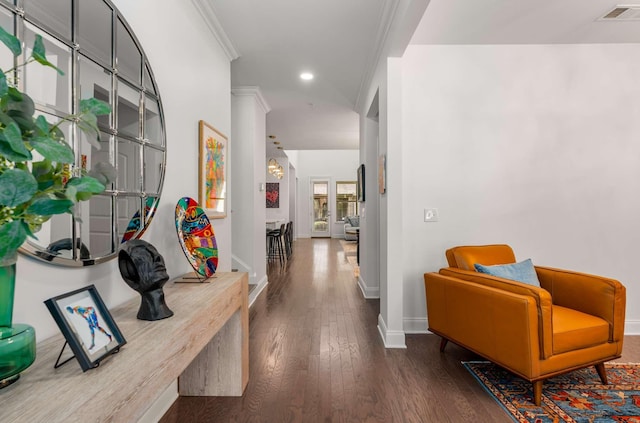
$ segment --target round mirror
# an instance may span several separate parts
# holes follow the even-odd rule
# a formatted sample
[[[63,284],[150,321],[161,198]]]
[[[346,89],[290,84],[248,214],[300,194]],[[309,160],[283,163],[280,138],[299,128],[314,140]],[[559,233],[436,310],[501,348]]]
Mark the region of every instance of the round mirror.
[[[29,238],[20,251],[47,262],[72,266],[85,266],[106,261],[115,257],[121,242],[141,236],[150,223],[157,208],[164,179],[166,156],[165,130],[162,105],[150,65],[139,42],[115,6],[108,0],[18,0],[10,2],[0,0],[0,25],[17,36],[27,46],[17,64],[29,57],[36,34],[42,35],[48,59],[64,72],[63,76],[41,66],[26,66],[19,73],[19,87],[35,100],[37,111],[52,123],[78,111],[80,99],[95,97],[111,104],[112,114],[97,118],[101,134],[101,149],[94,148],[86,139],[74,122],[65,122],[60,126],[76,154],[76,164],[68,170],[70,175],[82,169],[90,170],[95,163],[110,162],[117,170],[117,179],[105,192],[77,205],[75,215],[56,215],[36,234],[37,239]],[[11,53],[5,48],[0,54],[0,68],[9,69],[14,65]]]

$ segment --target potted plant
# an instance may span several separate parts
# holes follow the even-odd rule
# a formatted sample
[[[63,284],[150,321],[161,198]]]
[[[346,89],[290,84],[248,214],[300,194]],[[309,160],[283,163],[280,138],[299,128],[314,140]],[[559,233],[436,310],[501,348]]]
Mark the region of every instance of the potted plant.
[[[16,87],[14,75],[18,69],[33,62],[49,67],[62,74],[60,70],[46,59],[44,43],[41,36],[36,35],[31,55],[25,62],[7,71],[0,71],[0,387],[16,380],[19,373],[31,364],[35,358],[35,334],[31,326],[18,324],[12,325],[12,318],[17,252],[27,237],[35,237],[43,224],[56,214],[73,213],[76,204],[104,191],[107,185],[115,179],[115,170],[110,164],[102,163],[94,165],[90,172],[73,167],[75,160],[74,151],[65,141],[63,132],[59,128],[61,121],[73,121],[85,134],[89,142],[99,149],[99,133],[96,116],[110,113],[110,105],[93,98],[80,101],[79,113],[68,116],[56,124],[51,124],[41,115],[37,116],[33,100]],[[0,41],[13,52],[14,57],[22,54],[21,41],[0,27]]]

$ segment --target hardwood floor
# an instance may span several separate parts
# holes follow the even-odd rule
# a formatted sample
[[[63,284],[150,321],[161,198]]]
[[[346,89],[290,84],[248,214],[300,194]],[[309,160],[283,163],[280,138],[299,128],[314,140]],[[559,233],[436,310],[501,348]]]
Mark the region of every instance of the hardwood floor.
[[[250,379],[243,397],[180,397],[162,419],[161,423],[192,422],[482,422],[512,422],[500,407],[462,366],[460,361],[480,358],[450,342],[444,354],[439,353],[440,339],[433,335],[406,335],[407,350],[385,349],[376,328],[380,301],[363,299],[355,278],[338,241],[333,239],[301,239],[294,242],[294,254],[284,270],[277,265],[269,267],[269,284],[250,310]],[[640,357],[640,337],[626,337],[625,354],[620,361],[637,362]]]

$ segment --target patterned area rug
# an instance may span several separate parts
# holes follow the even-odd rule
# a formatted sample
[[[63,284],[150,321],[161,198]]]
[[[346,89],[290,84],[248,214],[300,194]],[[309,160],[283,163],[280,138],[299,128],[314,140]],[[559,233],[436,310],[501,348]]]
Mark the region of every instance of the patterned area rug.
[[[346,260],[351,264],[354,269],[354,274],[356,277],[359,276],[359,267],[357,263],[357,243],[354,241],[339,240],[345,255]]]
[[[532,402],[532,384],[489,362],[463,362],[463,364],[512,417],[517,422],[533,422],[537,423],[556,422],[640,422],[640,364],[630,364],[610,363],[605,365],[609,384],[603,386],[594,367],[582,369],[546,380],[543,386],[541,407],[537,407]]]

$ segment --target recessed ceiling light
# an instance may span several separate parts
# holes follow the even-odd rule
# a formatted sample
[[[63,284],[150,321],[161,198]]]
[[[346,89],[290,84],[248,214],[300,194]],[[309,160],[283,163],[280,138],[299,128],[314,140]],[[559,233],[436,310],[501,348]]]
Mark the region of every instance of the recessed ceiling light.
[[[276,137],[275,135],[268,135],[268,138],[273,139],[277,138]]]
[[[275,145],[279,145],[281,143],[279,141],[275,141],[273,142]]]
[[[281,150],[284,148],[282,146],[278,146],[277,149]]]
[[[314,77],[315,76],[311,73],[307,72],[304,72],[300,74],[300,78],[304,80],[312,80]]]

